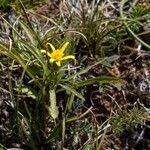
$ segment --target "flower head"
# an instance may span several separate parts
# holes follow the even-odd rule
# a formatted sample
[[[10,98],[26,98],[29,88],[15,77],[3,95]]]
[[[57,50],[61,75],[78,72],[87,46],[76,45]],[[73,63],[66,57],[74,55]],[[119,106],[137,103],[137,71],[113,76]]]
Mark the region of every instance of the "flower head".
[[[47,50],[41,50],[42,53],[46,53],[49,58],[50,56],[49,62],[52,63],[54,62],[58,65],[56,66],[61,66],[61,62],[64,60],[69,59],[74,59],[76,58],[72,55],[63,56],[65,55],[64,52],[66,49],[69,43],[70,42],[66,42],[60,49],[55,49],[55,48],[52,44],[48,43],[50,46],[52,50],[52,52],[51,53],[46,51]]]

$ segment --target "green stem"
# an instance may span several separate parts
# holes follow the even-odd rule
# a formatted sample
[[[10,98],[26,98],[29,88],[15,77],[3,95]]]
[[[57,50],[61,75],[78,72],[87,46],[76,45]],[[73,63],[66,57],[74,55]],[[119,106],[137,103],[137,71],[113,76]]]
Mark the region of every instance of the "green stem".
[[[58,112],[59,114],[58,109],[58,107],[56,105],[56,94],[55,89],[50,89],[49,91],[50,99],[50,103],[49,112],[52,118],[55,119],[58,117]]]
[[[37,38],[37,40],[42,48],[43,46],[43,45],[39,37],[35,31],[30,21],[26,12],[26,10],[21,0],[19,0],[20,5],[22,9],[26,19],[29,26],[34,33],[36,38]]]
[[[131,30],[126,21],[128,19],[124,16],[123,11],[123,9],[124,5],[127,0],[122,0],[120,6],[120,15],[123,20],[123,22],[127,29],[136,40],[146,47],[150,49],[150,45],[149,45],[142,40]]]

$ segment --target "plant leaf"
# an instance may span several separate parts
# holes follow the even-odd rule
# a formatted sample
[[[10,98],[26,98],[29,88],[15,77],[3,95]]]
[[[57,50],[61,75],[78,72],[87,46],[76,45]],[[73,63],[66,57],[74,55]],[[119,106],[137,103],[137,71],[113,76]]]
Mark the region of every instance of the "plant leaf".
[[[74,89],[69,86],[65,85],[59,84],[62,88],[72,93],[79,98],[84,101],[85,100],[83,96]]]
[[[99,76],[101,77],[97,77],[85,80],[79,81],[73,84],[75,84],[75,87],[80,87],[85,86],[96,83],[103,83],[101,84],[106,83],[113,83],[111,84],[119,83],[124,84],[125,82],[125,81],[119,78],[107,76]]]
[[[23,32],[24,30],[26,34],[30,40],[30,41],[35,47],[37,44],[38,43],[36,37],[35,39],[35,35],[29,27],[24,23],[20,21],[21,22],[19,22],[22,28],[23,28]]]

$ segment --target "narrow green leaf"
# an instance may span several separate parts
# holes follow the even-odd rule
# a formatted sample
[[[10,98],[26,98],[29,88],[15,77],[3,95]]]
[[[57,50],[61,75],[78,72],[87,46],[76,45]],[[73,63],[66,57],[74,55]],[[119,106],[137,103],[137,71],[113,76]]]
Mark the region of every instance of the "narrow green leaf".
[[[97,65],[102,64],[102,65],[106,65],[107,66],[109,61],[109,64],[111,62],[119,58],[117,57],[119,56],[115,55],[110,57],[106,57],[99,59],[99,61],[94,63],[93,65],[89,66],[86,68],[81,70],[75,74],[64,80],[68,80],[67,81],[72,79],[76,78],[76,77],[88,72],[88,71]],[[106,63],[107,60],[107,65]]]
[[[7,148],[1,144],[0,145],[0,149],[3,150],[7,150]]]
[[[114,56],[107,57],[101,64],[107,67],[111,67],[110,68],[112,67],[111,63],[118,59],[120,57],[117,55],[112,55]]]
[[[66,122],[70,122],[78,120],[79,117],[78,116],[74,116],[70,118],[67,118]]]
[[[38,98],[37,97],[36,92],[32,89],[31,88],[24,85],[23,84],[20,88],[19,86],[13,89],[15,90],[22,93],[23,94],[25,94],[30,97],[34,99]]]
[[[5,44],[1,44],[0,42],[0,53],[5,55],[13,59],[14,60],[15,60],[25,69],[28,74],[35,82],[39,87],[41,87],[41,83],[36,79],[35,74],[32,70],[29,65],[27,66],[26,67],[26,62],[25,61],[21,56],[20,54],[19,56],[19,54],[16,50],[12,48],[10,52],[9,48],[10,47]]]
[[[99,77],[95,77],[90,79],[79,81],[74,83],[75,87],[80,87],[85,86],[96,83],[103,83],[101,84],[106,83],[110,83],[115,84],[116,83],[120,83],[124,84],[125,82],[125,81],[119,78],[107,76],[101,76]]]
[[[74,89],[69,86],[65,85],[59,84],[61,87],[68,91],[72,93],[79,98],[84,101],[85,100],[83,96],[80,94]]]
[[[62,122],[62,143],[64,144],[65,139],[65,135],[66,125],[66,120],[64,115]]]
[[[91,148],[91,146],[89,142],[87,144],[86,143],[82,149],[83,150],[90,150]]]
[[[29,27],[30,26],[28,26],[24,23],[20,21],[21,22],[19,22],[22,28],[23,28],[23,32],[24,30],[26,34],[30,40],[30,41],[35,47],[37,44],[38,43],[34,33],[32,31]]]
[[[54,128],[53,129],[52,133],[49,135],[46,141],[46,143],[50,143],[55,141],[54,140],[58,137],[61,132],[61,128],[60,124]]]

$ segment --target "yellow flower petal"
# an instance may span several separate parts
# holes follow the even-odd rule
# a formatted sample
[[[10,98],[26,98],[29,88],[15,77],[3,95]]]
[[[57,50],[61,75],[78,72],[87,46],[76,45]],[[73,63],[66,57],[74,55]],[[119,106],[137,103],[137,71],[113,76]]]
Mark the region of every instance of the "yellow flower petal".
[[[42,49],[41,52],[42,53],[46,53],[46,50]]]
[[[47,56],[52,57],[51,53],[47,52]]]
[[[52,63],[56,60],[52,58],[48,60],[50,61],[48,62]]]
[[[62,52],[64,52],[67,47],[69,44],[69,42],[66,42],[59,50]]]
[[[59,61],[57,61],[56,64],[60,67],[61,66],[61,62]]]
[[[45,50],[41,50],[41,53],[45,53],[49,58],[50,56],[49,61],[50,63],[54,63],[55,62],[57,66],[61,67],[59,66],[61,66],[61,62],[64,60],[71,59],[75,59],[75,56],[72,55],[64,56],[65,55],[64,52],[67,47],[69,43],[70,42],[66,42],[61,48],[57,49],[55,49],[55,48],[52,44],[48,43],[49,46],[51,47],[52,51],[51,53]]]
[[[75,59],[75,56],[71,55],[69,55],[64,57],[60,60],[72,59]]]
[[[54,46],[50,43],[47,43],[47,45],[49,45],[51,47],[52,51],[56,50]]]

